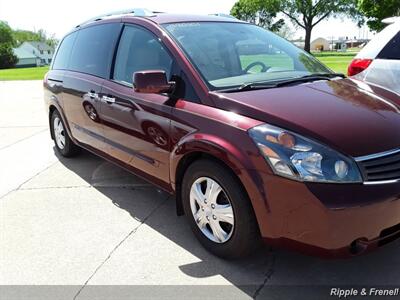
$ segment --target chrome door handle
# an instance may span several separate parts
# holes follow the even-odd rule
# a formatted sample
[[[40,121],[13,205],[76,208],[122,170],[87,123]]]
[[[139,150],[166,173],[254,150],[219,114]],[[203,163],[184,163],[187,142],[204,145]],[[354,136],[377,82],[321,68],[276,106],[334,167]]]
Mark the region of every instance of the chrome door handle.
[[[94,99],[98,99],[98,94],[94,92],[88,92],[87,94],[90,98]]]
[[[110,103],[115,103],[115,98],[113,97],[109,97],[104,95],[102,98],[102,100],[106,102],[112,104]]]

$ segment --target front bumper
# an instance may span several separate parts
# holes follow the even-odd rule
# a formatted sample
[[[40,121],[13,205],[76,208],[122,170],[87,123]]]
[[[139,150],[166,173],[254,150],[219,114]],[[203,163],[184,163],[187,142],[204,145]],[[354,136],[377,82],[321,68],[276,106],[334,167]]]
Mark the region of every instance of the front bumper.
[[[307,253],[322,256],[346,257],[363,253],[370,251],[400,237],[400,183],[377,185],[304,183],[293,181],[273,175],[266,174],[262,175],[268,206],[268,219],[261,229],[263,238],[271,244],[281,245]]]

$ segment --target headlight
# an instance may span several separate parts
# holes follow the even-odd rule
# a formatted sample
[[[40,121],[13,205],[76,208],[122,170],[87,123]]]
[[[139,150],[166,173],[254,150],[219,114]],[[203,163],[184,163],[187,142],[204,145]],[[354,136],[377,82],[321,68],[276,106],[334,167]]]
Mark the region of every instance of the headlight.
[[[279,175],[301,181],[322,182],[349,183],[361,182],[362,180],[358,167],[354,161],[327,147],[288,131],[268,124],[264,124],[250,129],[249,134],[257,145],[263,155],[270,164],[275,173]]]

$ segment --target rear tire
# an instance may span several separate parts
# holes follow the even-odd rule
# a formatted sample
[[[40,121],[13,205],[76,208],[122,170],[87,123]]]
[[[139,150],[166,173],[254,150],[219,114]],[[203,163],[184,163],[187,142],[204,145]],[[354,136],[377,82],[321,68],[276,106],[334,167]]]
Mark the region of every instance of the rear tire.
[[[182,184],[182,198],[184,211],[192,230],[199,241],[206,249],[215,255],[225,259],[232,259],[246,256],[253,252],[260,244],[260,235],[258,226],[254,212],[250,201],[240,182],[232,172],[226,167],[216,161],[206,159],[202,159],[195,162],[189,166],[185,173]]]
[[[62,118],[57,110],[54,110],[51,116],[50,124],[50,128],[52,132],[52,135],[54,139],[55,147],[58,153],[65,157],[71,157],[76,155],[79,153],[80,149],[72,140],[69,136]]]

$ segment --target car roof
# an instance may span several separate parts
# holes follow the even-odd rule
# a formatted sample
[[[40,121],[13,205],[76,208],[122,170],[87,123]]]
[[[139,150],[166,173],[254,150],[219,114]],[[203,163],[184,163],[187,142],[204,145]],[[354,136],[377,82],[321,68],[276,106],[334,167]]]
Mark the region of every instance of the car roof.
[[[400,21],[400,17],[392,17],[388,18],[384,19],[383,18],[382,23],[388,24],[392,24],[396,22],[399,22]]]
[[[145,18],[150,20],[158,24],[174,23],[191,22],[243,22],[233,17],[214,15],[197,15],[177,14],[159,13],[152,16],[146,16]],[[129,17],[129,15],[126,16]]]
[[[375,59],[386,45],[390,42],[395,35],[399,33],[400,29],[400,20],[398,20],[391,24],[384,29],[376,35],[373,38],[357,55],[356,58],[365,59]]]
[[[155,12],[144,9],[129,9],[131,10],[119,11],[104,14],[90,19],[76,26],[75,28],[82,28],[97,22],[106,20],[111,21],[119,21],[122,17],[126,21],[132,20],[133,21],[139,18],[149,20],[157,24],[177,23],[192,22],[232,22],[243,23],[243,21],[239,20],[232,16],[224,14],[203,15],[187,14],[171,14],[167,13]]]

